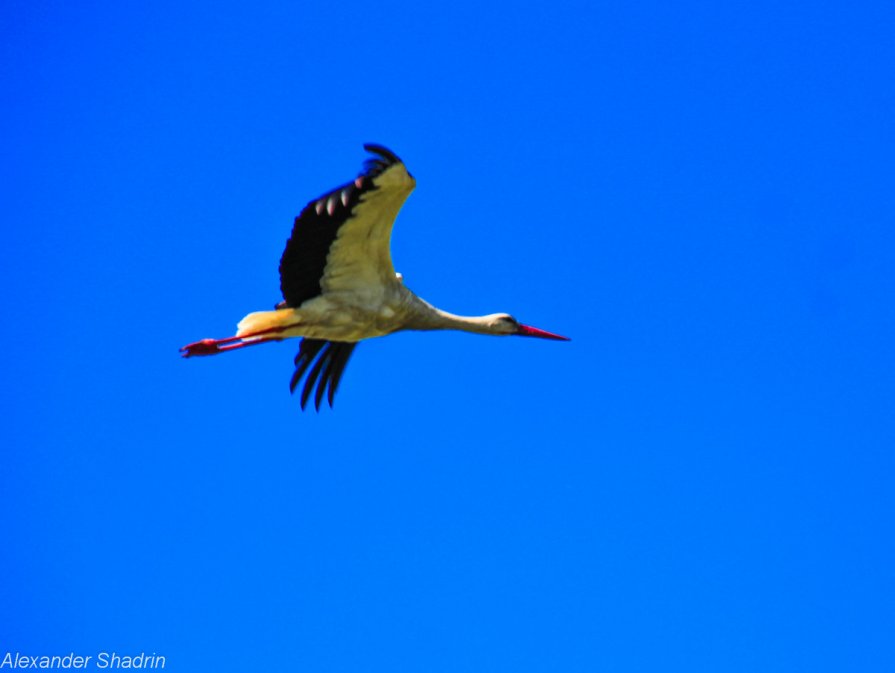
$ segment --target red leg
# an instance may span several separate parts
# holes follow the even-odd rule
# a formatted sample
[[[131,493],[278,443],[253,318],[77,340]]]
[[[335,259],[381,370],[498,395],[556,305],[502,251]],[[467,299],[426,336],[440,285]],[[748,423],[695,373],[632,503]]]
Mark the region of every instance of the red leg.
[[[180,350],[185,358],[196,356],[206,356],[271,341],[280,340],[278,337],[254,338],[283,331],[291,326],[276,327],[221,339],[204,339],[184,346]]]

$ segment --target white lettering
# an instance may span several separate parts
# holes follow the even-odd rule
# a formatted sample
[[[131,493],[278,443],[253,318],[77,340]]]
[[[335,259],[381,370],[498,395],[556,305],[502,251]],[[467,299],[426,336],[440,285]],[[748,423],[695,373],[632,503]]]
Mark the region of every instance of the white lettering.
[[[63,655],[24,655],[20,652],[5,651],[0,658],[0,670],[9,669],[51,669],[56,670],[87,669],[94,655],[78,655],[73,652]],[[137,655],[121,655],[116,652],[98,652],[95,657],[95,667],[99,669],[166,669],[166,658],[155,653],[147,654],[143,652]]]

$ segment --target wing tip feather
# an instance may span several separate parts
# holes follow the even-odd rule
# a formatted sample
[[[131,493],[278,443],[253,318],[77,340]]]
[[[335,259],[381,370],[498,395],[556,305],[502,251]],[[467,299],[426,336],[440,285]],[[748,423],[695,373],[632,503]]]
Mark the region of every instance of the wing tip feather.
[[[296,368],[290,382],[290,390],[293,394],[307,371],[307,375],[300,397],[301,410],[305,410],[315,387],[314,404],[318,413],[324,396],[332,409],[334,397],[344,370],[351,355],[357,344],[349,342],[337,342],[304,338],[295,359]]]
[[[403,161],[393,152],[384,146],[376,143],[365,143],[363,146],[366,151],[376,156],[368,158],[363,165],[363,175],[372,178],[377,176],[393,166],[399,165],[403,165]]]
[[[381,144],[373,143],[364,143],[363,148],[369,153],[377,155],[390,164],[404,163],[396,154]]]

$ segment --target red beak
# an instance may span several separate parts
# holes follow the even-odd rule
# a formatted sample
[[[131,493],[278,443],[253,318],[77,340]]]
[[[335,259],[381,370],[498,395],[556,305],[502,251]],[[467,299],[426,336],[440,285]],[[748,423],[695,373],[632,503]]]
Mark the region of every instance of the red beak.
[[[548,339],[570,341],[570,338],[556,334],[530,326],[520,324],[516,334],[522,336],[535,337]]]

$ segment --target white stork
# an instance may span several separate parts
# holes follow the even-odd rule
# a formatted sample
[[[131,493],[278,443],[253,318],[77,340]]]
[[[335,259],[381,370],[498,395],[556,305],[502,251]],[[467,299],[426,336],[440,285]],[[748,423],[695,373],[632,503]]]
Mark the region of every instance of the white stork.
[[[390,253],[390,234],[399,210],[416,184],[400,158],[384,147],[368,143],[363,147],[374,156],[367,160],[358,178],[309,203],[296,219],[279,266],[283,299],[274,310],[250,313],[238,323],[236,336],[220,339],[203,339],[180,348],[184,357],[212,355],[252,345],[303,336],[290,385],[292,393],[313,363],[301,394],[301,406],[304,410],[316,383],[315,406],[318,410],[325,393],[331,406],[344,369],[358,341],[403,330],[451,329],[490,335],[516,335],[561,340],[568,338],[519,323],[513,316],[503,313],[474,317],[459,316],[437,309],[407,289],[393,266]]]

